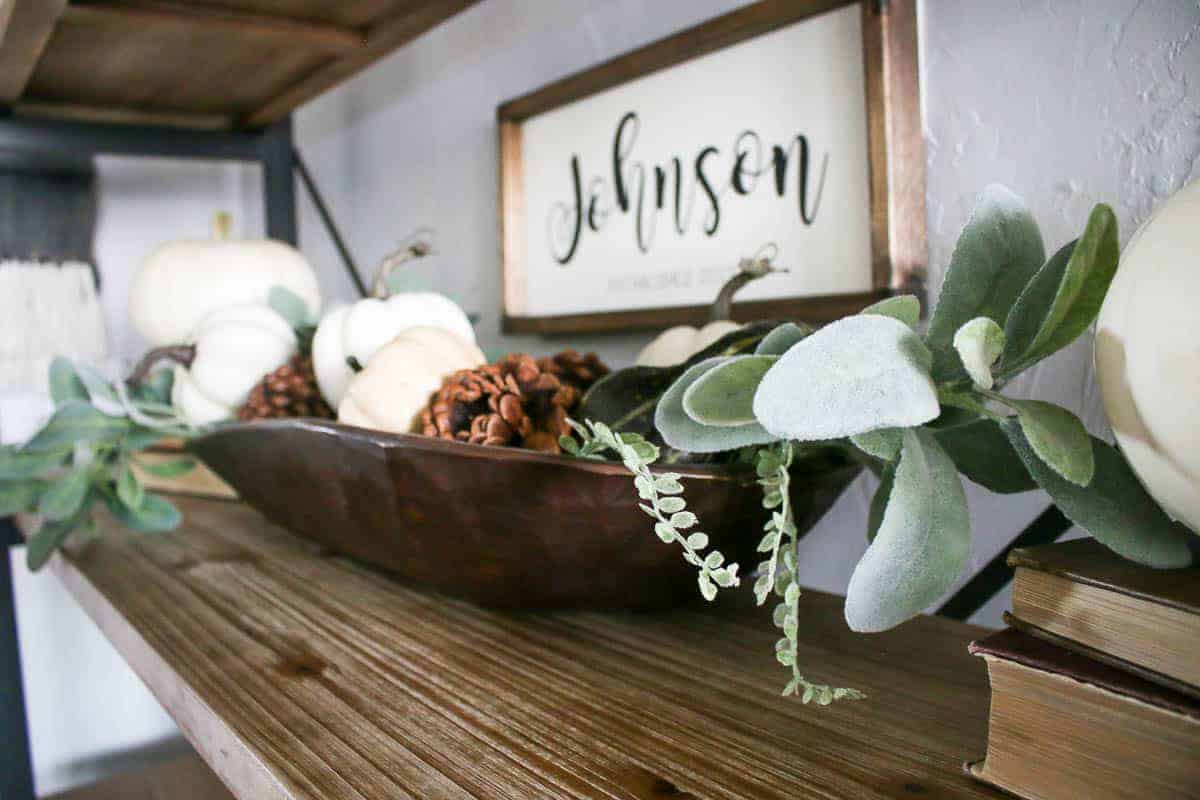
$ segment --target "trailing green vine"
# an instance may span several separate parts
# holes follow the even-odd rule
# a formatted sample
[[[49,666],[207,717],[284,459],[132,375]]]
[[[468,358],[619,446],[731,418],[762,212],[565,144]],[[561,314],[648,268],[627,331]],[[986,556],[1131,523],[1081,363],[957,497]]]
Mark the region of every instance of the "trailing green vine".
[[[588,421],[584,424],[570,421],[580,441],[568,435],[560,438],[562,450],[578,457],[602,460],[606,451],[615,453],[634,477],[634,485],[642,502],[638,507],[655,520],[654,531],[664,543],[679,542],[685,561],[698,569],[698,582],[702,596],[711,602],[720,589],[739,586],[738,563],[726,564],[724,555],[715,549],[704,554],[710,539],[703,531],[686,532],[698,523],[696,516],[687,510],[679,475],[674,473],[653,474],[648,467],[660,456],[658,447],[637,434],[615,433],[606,424]],[[783,696],[798,695],[802,701],[827,705],[835,699],[861,699],[866,695],[854,689],[832,687],[807,681],[799,671],[797,652],[798,642],[800,587],[796,580],[796,550],[799,539],[788,494],[793,450],[791,442],[783,442],[756,450],[758,482],[764,491],[763,506],[772,512],[764,527],[765,534],[758,549],[771,555],[760,565],[754,591],[760,606],[773,591],[784,600],[775,609],[775,622],[785,635],[777,643],[776,656],[780,663],[791,669],[792,675],[783,691]]]
[[[773,622],[785,634],[776,643],[776,658],[784,666],[791,669],[791,677],[783,691],[783,696],[798,695],[805,704],[814,701],[821,705],[827,705],[837,699],[863,699],[866,695],[858,690],[812,683],[799,672],[798,639],[801,588],[797,579],[797,566],[799,535],[794,519],[790,496],[790,469],[793,460],[794,446],[789,440],[759,448],[757,452],[756,469],[763,492],[763,507],[772,513],[764,528],[764,534],[757,551],[770,554],[758,567],[754,588],[757,605],[764,605],[772,592],[783,600],[773,610]]]
[[[739,586],[738,563],[726,564],[724,555],[715,549],[703,554],[709,543],[709,535],[700,531],[686,532],[699,522],[695,514],[687,510],[679,475],[674,473],[653,474],[648,467],[659,458],[659,448],[636,433],[614,433],[606,424],[587,421],[585,425],[569,421],[583,443],[569,436],[560,437],[560,445],[565,452],[580,457],[602,460],[604,451],[611,451],[621,458],[627,469],[633,474],[635,487],[642,502],[638,507],[655,520],[654,531],[664,543],[676,542],[681,546],[685,560],[698,569],[698,585],[705,600],[714,600],[719,588]]]

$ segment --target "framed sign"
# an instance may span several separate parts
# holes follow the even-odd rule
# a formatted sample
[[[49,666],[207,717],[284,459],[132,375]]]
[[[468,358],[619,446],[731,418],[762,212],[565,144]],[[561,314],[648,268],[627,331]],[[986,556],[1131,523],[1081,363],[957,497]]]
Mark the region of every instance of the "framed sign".
[[[755,282],[739,293],[735,319],[792,317],[819,322],[845,315],[896,290],[920,292],[925,257],[924,174],[917,80],[915,0],[765,0],[737,10],[501,105],[498,110],[504,331],[547,333],[610,330],[703,322],[720,285],[736,272],[738,261],[772,243],[786,272]]]

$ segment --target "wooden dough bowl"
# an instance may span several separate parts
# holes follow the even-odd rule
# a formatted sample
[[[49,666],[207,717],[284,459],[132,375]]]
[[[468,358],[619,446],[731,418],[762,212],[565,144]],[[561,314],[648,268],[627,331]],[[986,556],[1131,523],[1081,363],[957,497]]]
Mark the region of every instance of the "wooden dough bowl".
[[[679,544],[665,544],[653,533],[652,520],[641,509],[631,476],[622,465],[504,447],[488,447],[414,435],[381,433],[320,420],[278,420],[228,425],[190,442],[189,448],[237,491],[245,502],[291,532],[415,582],[490,606],[537,608],[658,608],[698,596],[695,570],[683,561]],[[715,547],[740,564],[743,577],[761,559],[754,554],[766,517],[751,466],[668,465],[653,470],[681,474],[688,504]],[[793,470],[793,500],[799,530],[805,531],[825,513],[859,469],[853,464],[823,456],[797,462]]]

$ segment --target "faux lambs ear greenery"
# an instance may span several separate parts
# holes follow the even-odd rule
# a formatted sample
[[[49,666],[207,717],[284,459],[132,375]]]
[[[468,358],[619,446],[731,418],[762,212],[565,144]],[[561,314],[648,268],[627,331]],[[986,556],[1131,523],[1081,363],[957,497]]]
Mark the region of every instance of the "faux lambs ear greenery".
[[[1116,218],[1108,205],[1096,205],[1080,238],[1057,251],[1047,262],[1039,229],[1021,200],[1002,186],[986,187],[954,250],[927,333],[918,334],[919,301],[911,296],[890,298],[816,331],[788,322],[764,336],[755,354],[716,354],[687,366],[660,397],[653,417],[657,432],[671,449],[709,453],[754,447],[769,519],[759,549],[768,557],[756,570],[755,593],[761,605],[773,594],[781,599],[774,620],[783,631],[776,656],[793,671],[785,693],[825,702],[859,693],[810,685],[797,671],[795,642],[800,588],[796,580],[796,528],[787,500],[788,466],[795,451],[810,445],[846,447],[882,478],[868,517],[868,548],[850,578],[845,606],[847,623],[858,632],[884,631],[918,614],[949,591],[967,564],[970,547],[969,516],[959,473],[995,492],[1045,490],[1068,518],[1118,554],[1151,567],[1183,567],[1191,562],[1187,528],[1173,521],[1151,500],[1118,450],[1090,436],[1073,413],[1047,402],[1010,398],[999,391],[1017,374],[1072,342],[1092,325],[1116,270],[1119,253]],[[606,447],[622,452],[622,433],[590,426],[581,430],[588,455]],[[623,457],[645,489],[647,460],[631,460]],[[707,586],[701,565],[701,591],[710,599],[716,590]],[[563,440],[568,451],[582,451],[572,439]],[[708,563],[688,550],[688,562]],[[661,517],[652,501],[646,512]]]
[[[90,367],[57,357],[49,369],[49,388],[56,409],[47,423],[26,444],[0,447],[0,518],[19,513],[38,513],[44,522],[27,543],[27,565],[37,571],[75,531],[94,536],[93,507],[100,503],[127,528],[143,534],[174,530],[181,522],[181,514],[169,500],[146,491],[138,474],[173,478],[194,468],[195,461],[186,457],[159,463],[142,462],[137,454],[168,439],[190,438],[203,432],[182,420],[171,404],[173,373],[170,369],[150,370],[160,353],[189,346],[153,350],[140,362],[129,381],[110,382]],[[302,351],[309,349],[316,324],[304,302],[287,288],[276,286],[269,291],[268,304],[295,329]]]
[[[170,477],[190,470],[195,462],[187,458],[156,464],[139,462],[137,453],[166,439],[191,436],[194,432],[176,416],[170,404],[171,371],[158,370],[135,389],[120,382],[109,382],[93,370],[58,357],[50,367],[50,392],[56,408],[47,424],[23,446],[0,446],[0,517],[21,513],[39,513],[44,522],[27,544],[27,565],[37,571],[75,530],[94,536],[93,506],[100,504],[131,530],[148,533],[173,530],[182,519],[177,509],[165,498],[145,491],[137,472]]]

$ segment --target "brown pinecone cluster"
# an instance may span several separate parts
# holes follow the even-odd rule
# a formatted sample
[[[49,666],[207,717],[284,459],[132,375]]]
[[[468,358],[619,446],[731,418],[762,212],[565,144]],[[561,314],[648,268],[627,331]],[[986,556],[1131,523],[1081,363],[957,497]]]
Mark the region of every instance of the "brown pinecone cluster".
[[[587,388],[610,370],[592,352],[585,355],[569,349],[551,357],[536,358],[520,353],[507,355],[497,363],[459,371],[447,377],[421,415],[422,428],[424,435],[488,445],[507,445],[559,453],[558,437],[570,431],[567,419]]]
[[[238,411],[238,420],[249,421],[275,418],[314,417],[333,419],[335,415],[319,392],[311,356],[298,354],[287,363],[265,376],[252,390],[246,402]]]

